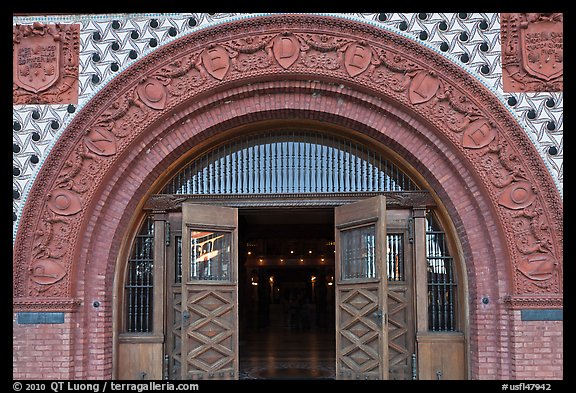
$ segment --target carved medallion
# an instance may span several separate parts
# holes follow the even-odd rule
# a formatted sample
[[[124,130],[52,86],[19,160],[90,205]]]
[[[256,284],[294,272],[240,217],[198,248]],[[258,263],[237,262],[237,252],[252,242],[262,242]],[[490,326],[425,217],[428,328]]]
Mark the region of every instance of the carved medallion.
[[[61,215],[67,216],[76,214],[81,210],[82,206],[80,197],[73,191],[61,188],[58,188],[51,191],[48,195],[48,200],[47,204],[50,209],[55,213]]]
[[[230,67],[230,58],[225,48],[219,45],[215,46],[212,45],[203,51],[201,55],[202,63],[205,69],[210,75],[219,80],[222,80],[228,71]]]
[[[467,126],[464,130],[463,134],[462,145],[467,148],[478,149],[486,146],[496,138],[497,133],[495,129],[490,126],[489,122],[485,119],[480,119],[474,121]]]
[[[345,51],[344,64],[346,70],[350,76],[354,77],[360,74],[366,70],[370,64],[372,57],[372,51],[368,46],[357,43],[351,43]]]
[[[499,204],[508,208],[515,210],[522,209],[528,206],[533,202],[536,197],[536,195],[532,189],[532,185],[524,180],[519,182],[514,182],[508,186],[500,196],[499,200]]]
[[[137,89],[137,93],[140,99],[148,106],[154,109],[160,110],[165,108],[168,95],[165,86],[158,79],[152,78],[148,78],[140,84]]]
[[[293,65],[299,57],[300,51],[300,45],[298,39],[293,35],[287,33],[277,36],[273,41],[273,49],[272,49],[274,57],[281,67],[286,69]]]
[[[426,71],[422,71],[417,73],[415,77],[411,81],[409,89],[409,99],[412,104],[416,104],[423,103],[428,101],[435,96],[440,86],[440,81],[437,76],[432,73]]]
[[[518,266],[518,270],[527,277],[533,280],[540,281],[551,279],[556,267],[556,262],[553,257],[548,254],[537,254],[528,256],[528,257],[520,262]]]
[[[94,153],[101,156],[110,156],[116,154],[116,137],[109,131],[105,129],[99,128],[88,131],[84,139],[84,142],[87,148]]]
[[[66,274],[65,269],[59,264],[49,259],[42,259],[34,262],[30,268],[30,279],[34,282],[41,285],[50,285],[55,283],[61,280]]]
[[[13,104],[47,104],[78,103],[79,25],[47,25],[37,22],[32,25],[17,25],[13,27]]]

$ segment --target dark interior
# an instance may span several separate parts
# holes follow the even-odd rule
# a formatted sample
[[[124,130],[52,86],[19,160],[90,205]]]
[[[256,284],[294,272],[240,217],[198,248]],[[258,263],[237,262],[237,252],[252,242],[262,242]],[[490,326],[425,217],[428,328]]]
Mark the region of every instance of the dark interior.
[[[239,211],[239,312],[240,370],[242,379],[286,379],[333,378],[335,358],[334,297],[334,209],[303,208],[299,209],[248,209]]]

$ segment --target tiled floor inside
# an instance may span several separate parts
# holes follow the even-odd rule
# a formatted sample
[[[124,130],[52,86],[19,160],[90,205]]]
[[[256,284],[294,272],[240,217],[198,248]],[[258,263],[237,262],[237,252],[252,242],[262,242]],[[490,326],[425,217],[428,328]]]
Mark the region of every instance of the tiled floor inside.
[[[334,330],[326,329],[296,330],[284,327],[250,331],[240,335],[240,379],[335,379],[335,335]]]

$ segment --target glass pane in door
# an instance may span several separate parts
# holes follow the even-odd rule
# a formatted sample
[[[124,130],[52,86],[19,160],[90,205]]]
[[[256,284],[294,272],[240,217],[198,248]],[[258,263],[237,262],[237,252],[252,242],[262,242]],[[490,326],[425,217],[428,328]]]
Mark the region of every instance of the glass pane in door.
[[[190,280],[211,280],[230,281],[231,241],[231,234],[228,232],[221,232],[202,230],[191,230],[190,271]]]
[[[375,258],[375,225],[368,226],[360,227],[341,231],[340,239],[341,245],[341,273],[342,280],[348,280],[368,278],[377,278]]]

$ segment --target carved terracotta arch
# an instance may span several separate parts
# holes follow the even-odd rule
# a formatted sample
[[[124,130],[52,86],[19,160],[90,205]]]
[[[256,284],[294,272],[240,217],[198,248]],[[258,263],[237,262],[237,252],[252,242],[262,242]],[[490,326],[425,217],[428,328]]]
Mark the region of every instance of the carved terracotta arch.
[[[140,194],[126,195],[127,211],[109,211],[103,203],[124,179],[117,173],[133,173],[138,183],[149,184],[176,158],[174,154],[208,136],[243,122],[302,115],[350,127],[364,125],[367,130],[401,146],[401,141],[420,140],[421,150],[404,147],[416,166],[433,177],[454,218],[459,235],[467,238],[465,254],[472,269],[486,255],[496,258],[490,268],[503,267],[512,304],[560,306],[562,289],[562,200],[547,169],[528,137],[502,103],[481,83],[437,53],[399,35],[362,23],[343,19],[308,15],[288,15],[251,18],[217,25],[180,38],[143,58],[108,84],[76,116],[52,150],[35,181],[23,211],[14,248],[14,309],[74,310],[84,296],[79,280],[89,280],[80,273],[108,271],[120,244],[118,239],[107,239],[98,244],[109,258],[93,259],[90,250],[105,231],[120,233]],[[457,199],[464,195],[479,200],[467,208],[482,207],[484,220],[490,227],[476,228],[464,219],[466,206]],[[448,182],[424,155],[445,156],[444,166],[455,165],[449,172],[462,188],[455,193],[441,184]],[[476,238],[486,238],[492,249],[487,254],[475,249]],[[150,171],[146,174],[128,171],[131,164]],[[106,210],[108,222],[99,222],[94,215]],[[257,95],[258,99],[242,107],[236,104]],[[145,158],[150,151],[169,158]],[[283,102],[281,92],[294,98]],[[344,103],[359,110],[349,112]],[[171,136],[170,143],[162,142],[164,136]],[[488,280],[499,275],[488,271]],[[96,220],[105,227],[95,229]]]

